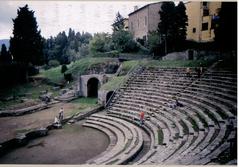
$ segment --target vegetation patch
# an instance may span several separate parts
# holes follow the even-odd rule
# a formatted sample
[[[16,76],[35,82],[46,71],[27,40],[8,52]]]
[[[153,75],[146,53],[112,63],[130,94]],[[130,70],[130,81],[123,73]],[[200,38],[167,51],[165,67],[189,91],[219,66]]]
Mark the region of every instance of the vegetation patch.
[[[183,128],[183,133],[187,135],[189,134],[189,130],[186,124],[181,120],[179,122]]]
[[[120,87],[121,84],[126,77],[127,76],[120,76],[116,77],[112,77],[108,82],[103,85],[102,86],[100,89],[101,90],[114,90]]]
[[[195,120],[189,117],[188,119],[192,125],[192,127],[197,133],[199,130],[199,129]]]
[[[138,60],[129,60],[131,61],[126,61],[122,63],[122,68],[120,73],[121,77],[122,75],[126,75],[130,70],[138,65],[139,65],[140,61]]]
[[[73,108],[71,112],[68,112],[70,113],[66,116],[71,116],[77,114],[81,112],[87,111],[95,108],[99,106],[97,103],[97,98],[81,98],[71,101],[72,105],[73,103]]]
[[[98,65],[103,64],[110,62],[114,62],[115,60],[111,58],[100,58],[86,57],[88,58],[83,58],[74,62],[70,63],[72,64],[67,65],[67,70],[64,72],[67,74],[72,74],[73,76],[82,75],[86,73],[89,69],[93,68]],[[61,66],[60,66],[46,70],[42,70],[40,74],[40,75],[49,79],[53,82],[59,83],[60,82],[64,79],[64,75],[61,72]]]
[[[158,144],[161,145],[163,144],[163,133],[162,129],[158,129]]]

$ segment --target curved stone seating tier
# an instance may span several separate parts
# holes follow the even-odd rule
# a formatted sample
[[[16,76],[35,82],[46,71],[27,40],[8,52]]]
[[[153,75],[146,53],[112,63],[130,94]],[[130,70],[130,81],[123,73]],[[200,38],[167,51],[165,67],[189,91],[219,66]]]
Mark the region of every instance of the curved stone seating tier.
[[[186,90],[182,93],[181,91],[180,93],[181,97],[179,98],[181,98],[183,94],[184,98],[186,96],[190,96],[189,99],[195,99],[199,101],[202,101],[202,104],[208,104],[214,107],[216,106],[218,110],[219,109],[222,110],[229,118],[233,118],[234,116],[225,105],[224,105],[220,103],[224,103],[220,101],[220,102],[211,101],[217,99],[223,100],[223,99],[213,96],[209,96],[203,95],[203,98],[201,98],[202,94],[201,96],[196,95],[196,96],[190,94],[193,94],[193,92],[187,91]],[[170,94],[171,96],[175,96],[175,91],[180,92],[177,89],[169,88],[167,88],[166,91],[159,90],[156,91],[158,92],[160,91],[161,95],[162,96],[166,96],[164,95]],[[152,89],[148,88],[141,91],[143,91],[147,90],[148,91],[152,91],[152,95],[153,94],[156,92]],[[226,103],[226,104],[230,105],[230,102],[226,101],[229,103]],[[236,107],[235,105],[236,104],[230,106]],[[213,99],[208,99],[208,97],[211,98]],[[136,90],[138,91],[141,89]],[[225,100],[224,102],[225,104]],[[188,92],[190,93],[187,93]]]
[[[91,117],[90,116],[86,122],[86,123],[90,123],[99,124],[106,127],[114,132],[114,128],[118,128],[121,132],[123,135],[124,140],[124,144],[116,144],[116,148],[113,153],[116,153],[116,155],[112,156],[112,151],[109,151],[107,155],[103,155],[103,156],[93,161],[93,163],[100,164],[124,164],[127,162],[137,154],[141,149],[143,145],[143,137],[141,132],[137,127],[122,120],[114,118],[107,116],[97,114],[93,114]],[[117,141],[122,140],[122,136],[117,136]],[[113,157],[109,158],[109,155]],[[119,131],[118,134],[120,134]]]
[[[141,128],[143,128],[146,132],[147,133],[148,133],[151,139],[150,149],[141,159],[134,163],[135,164],[140,164],[144,162],[152,156],[157,152],[155,149],[155,143],[151,143],[155,141],[154,140],[152,132],[149,128],[143,125]],[[112,111],[108,113],[109,116],[110,114],[110,116],[125,120],[132,123],[138,125],[139,127],[139,122],[138,117],[136,117],[130,113],[121,113],[117,111]]]
[[[157,101],[157,104],[156,101],[150,100],[152,101],[145,104],[150,107],[151,107],[152,110],[156,112],[157,112],[157,110],[161,108],[163,109],[162,107],[164,104],[163,102]],[[141,96],[141,98],[140,97],[138,101],[138,99],[136,100],[132,98],[129,97],[128,100],[124,99],[124,101],[128,101],[132,103],[130,104],[128,105],[133,105],[132,102],[134,102],[137,106],[137,103],[141,103],[143,102],[139,100],[142,99],[140,100],[144,100],[142,98],[144,96]],[[182,112],[183,113],[188,116],[192,119],[194,120],[198,120],[195,116],[191,114],[191,112],[186,113]],[[203,126],[202,123],[203,122],[196,122],[196,123],[200,130],[201,129],[205,129],[201,126]],[[172,109],[166,106],[164,106],[164,109],[166,109],[170,110]],[[177,112],[179,112],[176,109],[174,110]]]
[[[213,94],[220,97],[221,95],[223,98],[230,99],[232,101],[236,102],[237,101],[236,96],[232,96],[232,95],[227,93],[219,92],[212,91],[212,87],[209,88],[211,89],[206,89],[198,87],[195,87],[195,84],[194,87],[188,87],[187,90],[192,90],[196,92],[194,93],[199,92],[203,92],[207,93],[206,92],[210,94]],[[142,86],[150,86],[150,87],[154,86],[155,88],[159,88],[159,89],[163,87],[168,88],[173,88],[171,87],[181,89],[185,88],[185,85],[181,86],[181,85],[170,84],[166,83],[167,84],[163,84],[156,82],[157,83],[152,82],[151,83],[147,83]],[[130,84],[132,85],[130,86],[135,86],[139,83],[136,82],[134,82]],[[181,83],[183,83],[182,81]]]
[[[129,108],[125,105],[121,105],[117,107],[115,103],[113,107],[112,108],[112,109],[115,108],[119,110],[117,111],[130,111],[136,114],[140,114],[138,113],[143,110],[148,116],[150,112],[144,109],[138,108],[133,107],[135,108],[132,110],[133,103],[130,104],[131,108]],[[181,129],[184,129],[180,126],[181,127],[176,127],[177,131],[176,129],[176,133],[174,130],[174,134],[175,134],[173,137],[174,139],[177,135],[176,134],[177,134],[182,137],[183,135],[183,130]],[[169,118],[166,116],[163,117],[165,118],[172,121],[171,125],[169,125],[171,128],[172,133],[173,131],[173,125],[179,125],[178,121],[173,119],[173,120]],[[166,124],[170,124],[169,122]],[[156,112],[155,115],[157,115]]]
[[[149,134],[151,141],[151,146],[149,151],[138,161],[134,164],[206,164],[219,155],[223,151],[228,148],[228,140],[234,137],[230,129],[226,128],[233,122],[233,126],[236,127],[235,114],[236,116],[237,102],[236,92],[237,90],[237,75],[227,71],[218,72],[216,71],[205,71],[200,79],[192,68],[191,77],[187,77],[186,68],[142,68],[141,73],[133,74],[128,80],[118,91],[108,108],[108,114],[119,119],[123,119],[134,124],[139,125],[139,113],[144,110],[146,119],[145,124],[141,127]],[[177,97],[179,102],[183,104],[183,107],[170,108],[169,103],[173,101],[173,97]],[[163,131],[163,140],[162,145],[157,145],[158,128]]]
[[[182,144],[182,141],[180,140],[177,142],[173,144],[175,145],[172,145],[172,144],[167,147],[158,146],[156,149],[158,150],[157,152],[153,151],[155,148],[154,146],[154,149],[151,149],[152,151],[148,152],[147,155],[144,156],[146,157],[136,163],[137,164],[141,164],[147,161],[147,159],[148,159],[154,156],[159,151],[159,152],[163,153],[164,158],[168,158],[166,157],[170,155],[168,154],[173,154],[178,147]],[[132,120],[131,116],[132,117],[134,117],[136,116],[131,114],[133,113],[127,114],[129,113],[124,113],[117,111],[112,111],[108,113],[111,115],[117,116],[121,118],[125,117],[124,118],[124,119],[128,119]],[[146,124],[150,123],[148,122],[150,121],[146,121]],[[134,119],[138,119],[136,118],[138,117],[134,118]],[[161,158],[163,158],[162,155]]]
[[[117,142],[117,138],[115,134],[111,131],[109,129],[105,128],[102,126],[96,124],[88,123],[84,123],[83,126],[93,128],[101,131],[107,135],[109,139],[109,143],[110,141],[109,145],[106,150],[99,155],[91,159],[86,162],[88,164],[93,164],[95,160],[99,158],[100,157],[102,157],[108,153],[115,146]]]
[[[188,143],[184,145],[181,149],[182,150],[188,147],[189,145],[190,143],[191,145],[192,137],[188,137],[191,138],[189,142],[186,142]],[[160,118],[162,117],[161,115]],[[152,120],[152,119],[151,118],[151,120]]]
[[[186,148],[191,144],[193,137],[187,137],[190,139],[182,141],[185,142],[183,146],[178,150],[176,152],[174,149],[172,153],[176,154],[174,153],[178,152],[181,153],[179,152]],[[151,118],[151,122],[152,120],[154,118]],[[169,151],[167,152],[169,153]],[[171,155],[167,155],[169,156]]]
[[[161,106],[161,108],[163,104],[164,108],[168,108],[165,103],[167,103],[168,98],[158,97],[160,96],[156,96],[154,97],[150,97],[152,98],[150,101],[155,103],[153,104],[157,104],[157,103],[161,105]],[[146,97],[145,99],[144,95],[145,94],[138,94],[136,95],[141,97],[137,99],[141,100],[139,99],[145,100],[150,99]],[[210,119],[209,117],[206,117],[208,122],[206,122],[210,125],[214,126],[214,125]],[[206,113],[200,112],[202,110],[198,109],[199,114],[203,115],[204,114]],[[153,100],[152,100],[152,99],[156,99],[159,101]],[[129,99],[132,99],[132,97],[129,97]],[[148,105],[150,106],[149,102]],[[156,107],[155,111],[157,109]],[[160,109],[160,106],[158,106],[159,107]],[[142,99],[143,97],[144,99]],[[157,105],[156,106],[157,108]]]

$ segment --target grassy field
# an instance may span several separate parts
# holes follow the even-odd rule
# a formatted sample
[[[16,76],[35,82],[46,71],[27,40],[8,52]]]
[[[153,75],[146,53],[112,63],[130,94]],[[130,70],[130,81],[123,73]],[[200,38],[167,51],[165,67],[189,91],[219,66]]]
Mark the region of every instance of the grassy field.
[[[111,61],[115,61],[114,59],[110,58],[103,58],[105,57],[97,58],[90,57],[88,58],[84,58],[71,63],[72,64],[67,65],[68,71],[67,69],[66,73],[70,73],[74,76],[81,75],[85,73],[88,69],[97,65],[106,63]],[[49,79],[53,82],[59,83],[60,82],[65,78],[61,72],[61,66],[57,66],[59,67],[52,68],[48,70],[42,70],[39,75],[45,77]]]
[[[11,89],[1,90],[0,95],[2,97],[7,97],[14,96],[18,97],[19,96],[23,96],[26,98],[35,100],[39,99],[40,93],[42,91],[48,90],[49,91],[53,93],[53,97],[54,96],[58,95],[58,91],[54,91],[52,90],[52,86],[46,84],[42,84],[38,85],[37,86],[31,83],[27,83],[25,84],[19,85],[12,88]],[[10,106],[15,104],[20,103],[20,99],[17,98],[17,99],[9,101],[4,102],[0,101],[0,108],[3,109],[4,109]]]
[[[100,89],[101,90],[112,90],[117,89],[126,77],[127,76],[119,76],[111,78],[108,82],[103,85],[102,86]]]
[[[97,103],[97,98],[81,98],[74,100],[70,102],[73,106],[74,109],[69,113],[70,114],[66,116],[71,116],[73,115],[81,112],[90,110],[99,106]]]

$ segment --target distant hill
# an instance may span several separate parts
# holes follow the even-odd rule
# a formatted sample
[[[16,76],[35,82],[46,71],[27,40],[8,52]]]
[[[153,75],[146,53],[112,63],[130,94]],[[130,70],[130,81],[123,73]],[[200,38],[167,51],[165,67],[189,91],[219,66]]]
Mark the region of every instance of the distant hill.
[[[4,44],[5,44],[7,48],[9,48],[9,44],[10,46],[9,41],[11,40],[7,39],[0,39],[0,50],[3,43]]]

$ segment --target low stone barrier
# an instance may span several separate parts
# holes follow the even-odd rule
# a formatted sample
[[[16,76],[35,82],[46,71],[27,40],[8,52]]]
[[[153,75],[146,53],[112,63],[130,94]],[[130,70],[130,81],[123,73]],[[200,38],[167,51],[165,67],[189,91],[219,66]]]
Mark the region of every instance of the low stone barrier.
[[[21,109],[13,110],[0,111],[0,117],[16,116],[20,116],[25,114],[27,113],[31,113],[36,112],[36,111],[45,109],[49,107],[47,104],[41,103],[43,104],[39,104],[25,108]]]
[[[30,140],[40,137],[46,136],[48,133],[48,129],[44,128],[39,128],[41,129],[34,130],[29,132],[25,134],[24,133],[20,134],[17,135],[16,138],[11,139],[2,143],[0,143],[0,157],[4,155],[8,152],[9,152],[14,149],[27,145]]]

